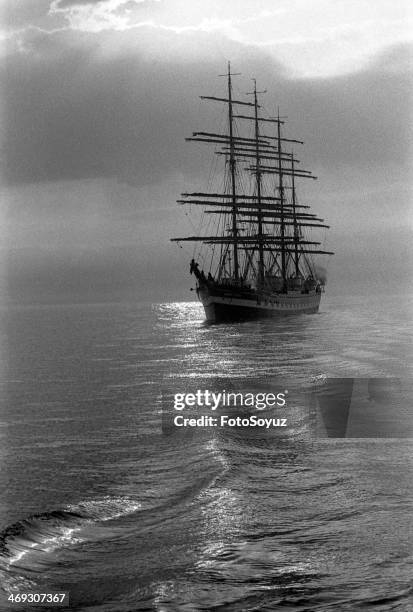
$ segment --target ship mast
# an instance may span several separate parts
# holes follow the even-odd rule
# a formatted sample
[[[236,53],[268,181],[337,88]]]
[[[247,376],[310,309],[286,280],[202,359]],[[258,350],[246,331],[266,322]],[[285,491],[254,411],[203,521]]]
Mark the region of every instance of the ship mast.
[[[287,286],[286,269],[285,231],[284,206],[285,198],[284,193],[283,176],[282,155],[281,132],[281,126],[279,113],[278,109],[277,128],[277,136],[278,158],[278,176],[279,180],[278,184],[278,188],[280,200],[280,224],[281,246],[281,270],[283,282],[283,291],[285,291]]]
[[[234,241],[233,246],[234,277],[235,281],[239,280],[238,241],[237,240],[238,233],[237,224],[237,207],[236,184],[236,164],[234,140],[233,127],[233,116],[232,93],[232,84],[231,77],[230,62],[228,62],[228,71],[227,75],[228,79],[228,110],[229,132],[229,159],[231,182],[232,208],[232,233]]]
[[[257,197],[257,209],[258,231],[257,239],[258,239],[259,258],[258,265],[258,284],[261,288],[264,283],[264,259],[263,236],[262,211],[261,188],[261,167],[259,139],[260,136],[259,131],[258,110],[257,95],[256,80],[253,78],[254,84],[254,113],[255,135],[255,156],[256,166],[255,170]]]
[[[294,166],[294,158],[292,153],[291,160],[291,176],[292,184],[291,182],[292,192],[292,208],[293,212],[294,234],[294,254],[295,276],[298,277],[299,275],[299,255],[298,248],[299,236],[299,232],[296,213],[296,196],[295,189]]]

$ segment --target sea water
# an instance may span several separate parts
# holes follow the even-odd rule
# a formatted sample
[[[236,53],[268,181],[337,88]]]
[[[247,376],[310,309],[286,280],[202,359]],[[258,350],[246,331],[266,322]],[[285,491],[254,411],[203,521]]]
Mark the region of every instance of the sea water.
[[[162,428],[162,390],[166,387],[178,392],[224,378],[236,387],[255,380],[293,380],[299,385],[330,378],[405,381],[411,376],[412,304],[407,297],[325,297],[318,314],[232,324],[206,325],[199,303],[131,304],[105,304],[10,307],[2,312],[3,333],[0,474],[0,611],[13,609],[7,600],[11,593],[65,591],[70,593],[70,609],[102,612],[240,610],[404,611],[413,609],[411,578],[413,569],[412,484],[413,480],[412,397],[407,386],[395,404],[390,393],[386,406],[395,425],[395,435],[327,438],[241,434],[239,430],[205,428],[188,436],[166,435]]]

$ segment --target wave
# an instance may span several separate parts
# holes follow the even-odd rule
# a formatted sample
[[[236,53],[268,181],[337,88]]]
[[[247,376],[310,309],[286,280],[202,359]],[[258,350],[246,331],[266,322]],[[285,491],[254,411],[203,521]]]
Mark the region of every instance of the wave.
[[[48,553],[59,548],[83,541],[79,534],[83,528],[90,524],[112,520],[125,515],[131,514],[141,508],[141,504],[136,500],[125,497],[115,497],[107,496],[99,499],[82,501],[76,504],[71,504],[63,508],[32,515],[5,528],[0,534],[0,558],[10,566],[19,562],[23,557],[32,552],[39,552]]]
[[[113,537],[119,526],[116,522],[107,530],[103,527],[106,523],[138,512],[142,522],[141,528],[152,528],[167,515],[174,516],[179,505],[191,503],[195,499],[216,480],[219,475],[212,473],[206,475],[176,492],[154,508],[152,504],[142,503],[135,498],[123,496],[107,496],[96,499],[88,499],[59,508],[31,515],[4,528],[0,533],[0,582],[2,591],[9,594],[22,589],[33,590],[37,588],[37,579],[57,561],[50,553],[86,542],[109,538]],[[136,529],[135,525],[122,524],[122,536],[127,535],[130,529]]]

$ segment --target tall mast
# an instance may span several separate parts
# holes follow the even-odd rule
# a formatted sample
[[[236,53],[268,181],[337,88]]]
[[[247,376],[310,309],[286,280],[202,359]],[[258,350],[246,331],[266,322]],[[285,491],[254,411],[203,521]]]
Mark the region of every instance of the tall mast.
[[[294,267],[296,275],[300,275],[300,264],[308,262],[306,254],[333,254],[317,249],[321,243],[303,239],[302,227],[316,228],[327,227],[315,214],[303,211],[310,207],[299,204],[296,199],[295,178],[317,179],[311,172],[300,167],[300,160],[295,158],[293,153],[283,152],[283,143],[304,143],[299,140],[283,137],[281,126],[285,123],[278,117],[262,117],[257,95],[266,92],[258,91],[255,78],[253,91],[247,93],[255,97],[250,102],[234,98],[232,80],[236,73],[231,72],[231,65],[228,61],[227,72],[221,76],[226,78],[228,95],[223,97],[213,96],[199,96],[203,99],[226,104],[228,127],[223,133],[198,131],[185,140],[220,145],[215,154],[224,156],[227,164],[225,189],[219,192],[184,192],[178,202],[182,204],[207,206],[205,213],[223,215],[232,224],[229,230],[218,223],[217,236],[199,235],[171,239],[176,242],[193,241],[215,246],[222,245],[218,250],[220,257],[216,282],[222,281],[221,274],[226,267],[235,286],[242,280],[255,277],[258,296],[263,289],[266,269],[269,275],[276,265],[283,279],[282,292],[286,292],[288,270]],[[240,187],[238,172],[240,168],[255,176],[253,193]],[[275,192],[271,196],[264,193],[263,174],[279,174]],[[253,134],[235,131],[235,122],[239,119],[245,120],[254,126]],[[268,123],[277,124],[277,132],[265,127]],[[286,198],[286,190],[292,188],[292,198]],[[213,248],[212,261],[216,262],[217,256]],[[191,269],[197,269],[197,264],[191,262]],[[197,278],[204,280],[203,271]],[[249,113],[244,111],[244,107],[249,107]],[[275,231],[270,231],[272,225]]]
[[[255,131],[255,150],[256,166],[255,171],[256,177],[257,199],[258,239],[259,256],[258,267],[258,274],[259,286],[263,286],[264,280],[264,257],[263,238],[262,215],[261,180],[260,155],[259,134],[258,107],[256,81],[254,78],[254,109]]]
[[[228,109],[229,131],[229,158],[231,181],[232,211],[232,233],[234,241],[233,245],[234,277],[236,282],[239,278],[238,245],[237,240],[238,231],[237,226],[237,210],[236,205],[237,201],[236,194],[236,162],[234,148],[233,119],[232,88],[230,62],[228,62]]]
[[[294,158],[292,154],[291,159],[291,165],[292,187],[292,207],[293,213],[294,233],[294,237],[295,251],[294,256],[295,272],[296,278],[299,274],[299,255],[298,251],[299,233],[297,221],[296,210],[296,196],[295,189],[294,166]]]
[[[283,281],[283,290],[286,290],[286,262],[285,239],[285,230],[284,207],[285,199],[284,195],[283,174],[282,161],[281,128],[279,111],[278,109],[277,128],[278,159],[279,192],[280,204],[280,224],[281,246],[281,269]]]

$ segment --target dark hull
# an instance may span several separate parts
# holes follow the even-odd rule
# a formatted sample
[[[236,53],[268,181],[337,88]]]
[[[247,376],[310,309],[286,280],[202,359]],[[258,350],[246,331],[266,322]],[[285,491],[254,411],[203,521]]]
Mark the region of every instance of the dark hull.
[[[199,287],[198,292],[199,297],[204,307],[207,321],[215,323],[257,319],[302,314],[312,314],[318,311],[321,297],[321,293],[314,291],[305,294],[295,290],[285,294],[268,294],[264,296],[254,292],[240,292],[236,290],[232,291],[228,289],[223,290],[204,285]]]

